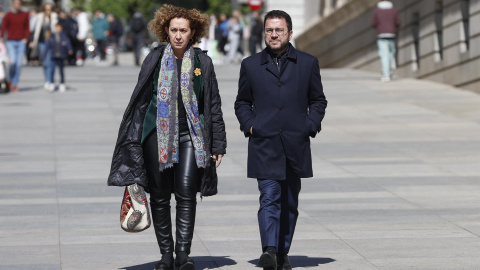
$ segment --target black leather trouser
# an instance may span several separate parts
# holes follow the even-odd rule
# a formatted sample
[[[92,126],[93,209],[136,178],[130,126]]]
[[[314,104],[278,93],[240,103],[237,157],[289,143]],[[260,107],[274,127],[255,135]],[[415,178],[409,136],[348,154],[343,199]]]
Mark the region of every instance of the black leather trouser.
[[[161,254],[184,251],[189,255],[193,236],[196,210],[196,202],[197,184],[200,178],[199,170],[196,164],[194,150],[189,133],[185,135],[180,135],[179,142],[179,162],[174,164],[173,168],[169,168],[159,172],[157,135],[154,131],[146,140],[143,145],[144,159],[150,191],[150,203],[151,207],[153,224],[158,243],[160,248]],[[173,188],[176,201],[176,237],[175,250],[172,235],[172,226],[170,208],[170,201]]]

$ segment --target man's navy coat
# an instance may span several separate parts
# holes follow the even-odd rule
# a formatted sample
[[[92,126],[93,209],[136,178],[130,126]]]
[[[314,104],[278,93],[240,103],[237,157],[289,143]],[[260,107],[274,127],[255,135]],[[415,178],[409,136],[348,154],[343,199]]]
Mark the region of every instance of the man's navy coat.
[[[291,44],[287,53],[287,63],[282,63],[280,73],[270,55],[265,50],[243,60],[241,66],[238,93],[235,104],[235,112],[240,124],[240,128],[249,139],[248,150],[248,168],[247,177],[252,178],[282,180],[286,179],[286,172],[287,160],[299,177],[304,178],[313,176],[310,143],[310,136],[314,137],[321,129],[321,122],[324,116],[327,105],[322,86],[318,62],[315,57],[297,50]],[[253,125],[253,135],[248,131]]]

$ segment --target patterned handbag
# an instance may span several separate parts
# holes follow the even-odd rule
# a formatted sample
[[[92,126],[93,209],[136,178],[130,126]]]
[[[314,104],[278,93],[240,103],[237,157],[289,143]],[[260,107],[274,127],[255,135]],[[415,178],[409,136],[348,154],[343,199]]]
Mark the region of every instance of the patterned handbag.
[[[151,224],[151,220],[147,201],[146,194],[143,187],[136,184],[131,184],[133,185],[126,186],[120,213],[120,221],[122,229],[128,232],[140,232],[149,228]]]

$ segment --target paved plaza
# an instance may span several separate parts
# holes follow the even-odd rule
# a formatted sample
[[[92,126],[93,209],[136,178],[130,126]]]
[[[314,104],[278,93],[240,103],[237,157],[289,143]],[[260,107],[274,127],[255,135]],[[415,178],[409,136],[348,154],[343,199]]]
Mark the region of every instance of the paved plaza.
[[[480,269],[480,95],[475,93],[428,81],[399,78],[390,83],[379,83],[379,74],[359,70],[321,70],[326,95],[329,102],[321,133],[312,142],[314,178],[302,180],[298,224],[290,255],[294,269],[386,269]],[[115,141],[122,116],[137,79],[139,68],[134,66],[100,67],[91,64],[84,67],[70,67],[66,69],[68,89],[66,93],[49,93],[43,89],[41,68],[25,67],[22,72],[19,92],[0,96],[0,269],[71,270],[101,270],[106,269],[151,270],[160,256],[153,228],[137,234],[127,233],[120,229],[119,216],[123,188],[106,186]],[[221,94],[228,141],[227,153],[219,170],[219,195],[198,199],[196,227],[191,255],[199,269],[255,269],[261,250],[257,221],[258,195],[256,180],[246,178],[247,140],[240,131],[233,109],[240,65],[217,65],[216,70]]]

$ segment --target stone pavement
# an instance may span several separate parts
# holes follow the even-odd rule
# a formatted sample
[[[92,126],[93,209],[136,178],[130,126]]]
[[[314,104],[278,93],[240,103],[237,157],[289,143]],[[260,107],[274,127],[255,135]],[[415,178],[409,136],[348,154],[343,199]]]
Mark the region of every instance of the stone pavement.
[[[322,131],[312,142],[315,178],[302,180],[299,222],[290,255],[294,269],[480,269],[480,95],[432,82],[401,78],[386,84],[379,83],[377,74],[348,70],[322,70],[325,91],[329,103]],[[152,228],[137,234],[124,233],[119,227],[119,211],[124,188],[105,186],[120,120],[137,78],[139,69],[133,66],[103,67],[89,65],[81,68],[69,66],[66,71],[68,89],[66,93],[48,93],[42,89],[41,68],[25,67],[21,77],[21,92],[0,96],[0,269],[116,269],[135,270],[152,269],[160,256]],[[261,249],[256,217],[258,202],[258,192],[255,180],[246,178],[246,141],[239,129],[233,110],[239,66],[215,66],[222,96],[228,139],[227,154],[219,170],[219,195],[198,200],[198,213],[191,256],[197,262],[197,269],[254,269]]]

